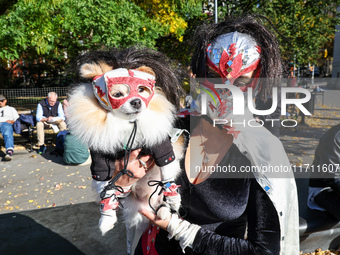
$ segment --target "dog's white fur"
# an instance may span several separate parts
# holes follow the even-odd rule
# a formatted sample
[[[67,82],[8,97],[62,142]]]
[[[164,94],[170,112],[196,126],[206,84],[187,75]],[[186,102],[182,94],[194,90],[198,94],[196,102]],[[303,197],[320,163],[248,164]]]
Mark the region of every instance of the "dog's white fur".
[[[166,139],[173,127],[173,123],[175,119],[175,109],[160,89],[156,88],[154,96],[149,103],[148,107],[138,114],[134,116],[121,117],[121,111],[118,115],[116,110],[108,111],[101,107],[94,95],[91,83],[83,83],[75,87],[69,94],[68,125],[74,135],[80,138],[83,143],[88,145],[92,150],[101,152],[114,154],[122,149],[130,136],[133,126],[130,119],[137,118],[137,132],[134,145],[150,147]],[[155,187],[151,187],[147,184],[149,180],[162,180],[171,178],[175,179],[180,170],[179,161],[183,155],[183,149],[184,139],[180,138],[177,142],[173,144],[176,160],[170,164],[161,169],[155,166],[141,179],[132,186],[130,195],[121,201],[124,207],[123,212],[123,217],[128,228],[132,229],[130,238],[138,241],[139,237],[149,224],[148,220],[138,212],[142,207],[151,210],[148,204],[148,200]],[[110,70],[110,66],[102,65],[84,64],[81,69],[83,77],[92,78],[105,72]],[[162,203],[164,197],[158,196],[158,192],[151,198],[151,203],[155,209]],[[105,182],[94,183],[94,188],[98,195],[102,190],[105,184]],[[161,209],[158,215],[164,219],[168,217],[170,213],[168,208]],[[104,226],[103,232],[108,231],[112,226]],[[142,70],[150,71],[145,66]],[[135,248],[136,243],[131,245]]]

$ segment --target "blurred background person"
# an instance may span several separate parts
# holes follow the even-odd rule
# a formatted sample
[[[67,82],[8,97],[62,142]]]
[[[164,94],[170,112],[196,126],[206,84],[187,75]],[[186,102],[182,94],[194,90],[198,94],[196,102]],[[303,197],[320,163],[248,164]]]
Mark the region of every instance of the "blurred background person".
[[[13,128],[13,124],[19,117],[19,116],[15,108],[11,107],[7,105],[7,100],[4,95],[0,95],[0,131],[3,137],[5,143],[6,153],[6,154],[4,158],[7,162],[8,161],[12,160],[12,156],[14,151],[14,145]]]

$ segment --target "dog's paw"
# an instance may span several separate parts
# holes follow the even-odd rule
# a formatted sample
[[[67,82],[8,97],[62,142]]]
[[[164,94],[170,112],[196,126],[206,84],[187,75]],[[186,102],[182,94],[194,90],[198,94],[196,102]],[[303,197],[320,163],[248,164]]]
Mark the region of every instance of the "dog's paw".
[[[157,211],[157,217],[158,217],[163,220],[169,219],[171,218],[171,214],[170,207],[167,203],[162,203]]]
[[[181,198],[179,194],[172,196],[165,196],[165,200],[168,205],[169,205],[171,209],[177,212],[178,212],[179,209],[181,204]]]
[[[112,213],[108,214],[102,214],[98,225],[103,237],[108,231],[109,231],[114,228],[114,226],[117,221],[117,219],[116,212],[112,210]]]

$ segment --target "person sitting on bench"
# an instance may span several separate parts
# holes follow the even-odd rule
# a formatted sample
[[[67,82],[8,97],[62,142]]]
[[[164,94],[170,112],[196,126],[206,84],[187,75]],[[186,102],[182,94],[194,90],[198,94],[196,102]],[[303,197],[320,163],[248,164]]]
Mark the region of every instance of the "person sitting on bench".
[[[36,115],[37,125],[36,124],[37,129],[38,147],[40,145],[39,154],[45,153],[46,149],[45,141],[44,128],[52,128],[55,132],[59,130],[62,131],[66,129],[65,116],[62,108],[62,104],[57,100],[58,96],[55,92],[49,92],[47,98],[39,102]]]
[[[19,117],[19,116],[15,108],[6,105],[7,101],[7,100],[4,95],[0,95],[0,131],[3,137],[5,143],[6,153],[6,154],[4,158],[7,162],[8,161],[12,160],[12,155],[14,151],[14,145],[13,128],[13,124]]]
[[[309,191],[308,204],[309,208],[322,211],[327,211],[340,221],[340,172],[339,168],[340,160],[340,123],[327,131],[320,139],[319,145],[316,147],[315,156],[312,167],[313,171],[311,174],[309,181]]]

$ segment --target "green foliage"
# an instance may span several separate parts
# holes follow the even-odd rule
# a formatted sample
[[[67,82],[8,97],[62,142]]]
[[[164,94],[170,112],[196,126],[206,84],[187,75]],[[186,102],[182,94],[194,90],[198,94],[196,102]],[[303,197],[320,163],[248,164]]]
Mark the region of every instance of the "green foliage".
[[[324,51],[319,51],[330,45],[334,38],[335,30],[335,26],[340,23],[340,18],[336,16],[336,7],[340,5],[340,1],[320,0],[316,1],[306,0],[258,0],[254,1],[248,0],[233,0],[229,1],[219,1],[219,11],[223,14],[219,16],[235,14],[253,13],[266,16],[271,22],[264,20],[267,26],[272,28],[275,32],[280,42],[283,57],[287,60],[292,61],[295,54],[297,62],[304,64],[310,63],[314,64],[318,59],[322,58]]]
[[[27,51],[35,52],[40,56],[47,56],[50,58],[63,58],[66,52],[69,57],[75,56],[83,50],[114,46],[119,47],[125,47],[138,43],[152,48],[155,44],[155,39],[158,38],[162,31],[161,27],[150,18],[146,16],[144,11],[139,7],[127,0],[112,1],[96,0],[84,0],[80,1],[72,0],[54,0],[47,1],[19,0],[8,13],[0,17],[0,39],[0,58],[13,59],[17,58]]]
[[[189,0],[185,1],[181,0],[134,0],[134,2],[144,10],[145,10],[148,16],[151,17],[162,26],[164,33],[156,39],[156,48],[160,51],[164,53],[169,57],[178,61],[185,68],[190,65],[191,51],[192,50],[191,45],[193,33],[199,24],[207,15],[202,12],[203,0]]]
[[[192,50],[192,43],[193,37],[195,30],[203,21],[207,16],[202,14],[187,20],[188,26],[185,32],[182,36],[183,40],[180,41],[173,35],[164,36],[157,39],[156,47],[160,51],[164,53],[169,57],[176,60],[183,65],[184,69],[190,65]]]
[[[148,16],[153,18],[157,22],[161,25],[164,30],[164,36],[174,36],[181,42],[183,41],[183,37],[182,37],[186,30],[188,25],[187,20],[193,18],[202,14],[201,5],[201,1],[195,0],[181,1],[183,0],[134,0],[134,2],[144,10],[145,10]]]
[[[138,44],[160,50],[183,65],[188,65],[190,61],[191,43],[193,32],[202,21],[214,22],[214,15],[213,1],[195,0],[114,0],[110,1],[104,0],[0,0],[0,59],[5,60],[18,59],[22,57],[31,62],[36,59],[46,59],[46,64],[39,63],[28,68],[27,73],[37,72],[38,78],[41,73],[63,73],[69,60],[88,50],[105,48],[114,46],[120,48]],[[314,64],[317,60],[323,58],[325,47],[331,55],[331,47],[334,37],[335,25],[340,23],[339,17],[336,16],[336,7],[340,4],[340,0],[333,1],[327,0],[322,1],[300,0],[219,0],[218,4],[220,21],[226,16],[252,13],[266,16],[270,21],[263,19],[267,26],[271,27],[277,35],[280,42],[283,57],[290,63],[296,55],[297,62]]]

